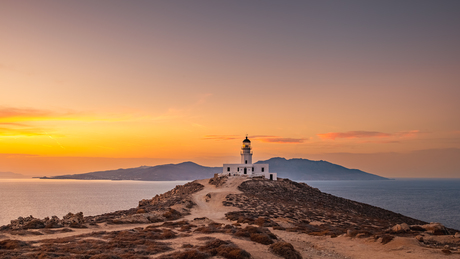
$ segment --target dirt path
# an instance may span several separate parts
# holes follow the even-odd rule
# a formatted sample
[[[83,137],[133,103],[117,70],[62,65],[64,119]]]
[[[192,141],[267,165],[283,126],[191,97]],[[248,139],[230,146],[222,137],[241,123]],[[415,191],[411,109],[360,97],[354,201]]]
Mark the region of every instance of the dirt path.
[[[239,210],[238,208],[224,206],[222,202],[223,202],[228,194],[235,193],[242,193],[236,188],[242,183],[248,179],[244,177],[233,177],[228,179],[226,183],[222,186],[218,188],[214,185],[209,184],[209,179],[199,181],[200,184],[204,185],[204,189],[192,195],[192,200],[197,204],[191,210],[191,215],[186,216],[185,219],[190,220],[197,218],[206,217],[216,222],[223,223],[228,223],[228,221],[225,217],[225,213],[232,211]]]

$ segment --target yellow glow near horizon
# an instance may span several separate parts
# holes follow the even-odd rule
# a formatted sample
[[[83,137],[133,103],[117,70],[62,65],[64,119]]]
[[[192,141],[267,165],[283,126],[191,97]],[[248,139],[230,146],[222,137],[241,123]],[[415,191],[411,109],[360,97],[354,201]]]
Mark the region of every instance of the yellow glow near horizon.
[[[50,1],[38,2],[26,0],[0,2],[0,26],[3,25],[0,53],[0,154],[19,154],[14,159],[7,156],[0,164],[0,171],[34,170],[34,163],[39,163],[45,173],[49,161],[56,157],[61,167],[73,172],[72,166],[61,161],[80,161],[79,168],[118,164],[115,158],[125,161],[120,166],[134,165],[140,161],[166,161],[189,160],[216,165],[226,162],[238,161],[239,147],[246,133],[251,137],[255,150],[255,160],[277,156],[306,158],[313,156],[331,157],[357,168],[367,160],[352,159],[353,155],[410,154],[427,150],[443,157],[451,151],[460,149],[459,97],[460,93],[460,61],[458,25],[460,20],[456,1],[433,2],[423,6],[408,2],[401,3],[411,14],[399,12],[392,2],[383,1],[366,5],[293,2],[261,7],[256,3],[221,2],[210,5],[191,5],[154,1],[112,3],[93,5],[79,1]],[[384,160],[374,161],[371,170],[384,168]],[[432,168],[443,167],[432,160]]]

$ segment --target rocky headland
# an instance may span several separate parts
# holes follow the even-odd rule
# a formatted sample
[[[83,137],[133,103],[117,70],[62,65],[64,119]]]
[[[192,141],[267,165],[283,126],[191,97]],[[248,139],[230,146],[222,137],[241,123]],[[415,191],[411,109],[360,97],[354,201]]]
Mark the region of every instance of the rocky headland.
[[[200,180],[177,186],[164,194],[140,201],[138,207],[95,216],[85,216],[81,213],[69,213],[61,219],[55,216],[48,218],[21,217],[0,228],[0,258],[202,258],[402,258],[443,258],[447,256],[460,256],[460,235],[457,230],[446,228],[438,223],[428,223],[373,206],[329,195],[307,185],[286,179],[271,181],[261,178],[229,177],[215,177],[210,179]]]

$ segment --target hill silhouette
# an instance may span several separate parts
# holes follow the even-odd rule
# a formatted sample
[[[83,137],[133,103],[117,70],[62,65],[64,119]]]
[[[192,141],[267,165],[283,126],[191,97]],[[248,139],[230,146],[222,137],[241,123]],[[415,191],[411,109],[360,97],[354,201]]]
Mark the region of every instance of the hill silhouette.
[[[133,168],[101,171],[78,174],[57,176],[49,178],[45,177],[42,179],[70,179],[93,180],[132,180],[155,181],[192,180],[209,178],[213,177],[215,173],[222,173],[222,167],[208,167],[197,164],[193,162],[185,162],[177,164],[169,164],[154,166],[144,166]],[[288,159],[277,157],[264,161],[259,161],[256,163],[269,163],[270,171],[278,173],[278,177],[289,178],[295,180],[388,180],[386,178],[367,173],[357,169],[349,169],[342,166],[325,161],[314,161],[306,159]]]
[[[48,178],[49,179],[70,179],[93,180],[132,180],[155,181],[193,180],[213,177],[214,173],[218,173],[222,172],[222,167],[205,167],[192,162],[184,162],[177,164],[169,164],[154,166],[144,166],[133,168],[101,171],[79,174],[57,176]]]
[[[21,174],[10,172],[0,172],[0,179],[16,179],[31,178],[27,176],[25,176]]]
[[[386,178],[356,169],[351,169],[325,161],[315,161],[306,159],[296,158],[287,160],[286,158],[276,157],[263,161],[259,161],[256,163],[262,163],[269,164],[269,170],[278,174],[279,177],[288,178],[294,180],[389,180]]]

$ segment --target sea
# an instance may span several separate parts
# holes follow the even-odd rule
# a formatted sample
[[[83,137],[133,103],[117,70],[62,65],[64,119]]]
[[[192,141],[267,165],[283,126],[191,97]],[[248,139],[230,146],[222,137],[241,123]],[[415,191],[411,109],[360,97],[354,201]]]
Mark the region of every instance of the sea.
[[[31,215],[37,218],[51,217],[55,215],[61,218],[69,212],[76,213],[81,211],[85,215],[96,215],[136,207],[141,199],[148,199],[172,189],[177,185],[183,185],[188,181],[149,181],[63,180],[17,179],[6,180],[0,178],[0,225],[10,224],[10,220]],[[304,181],[309,185],[330,194],[383,208],[398,213],[428,222],[439,222],[448,227],[460,230],[460,179],[403,179],[372,181]]]

